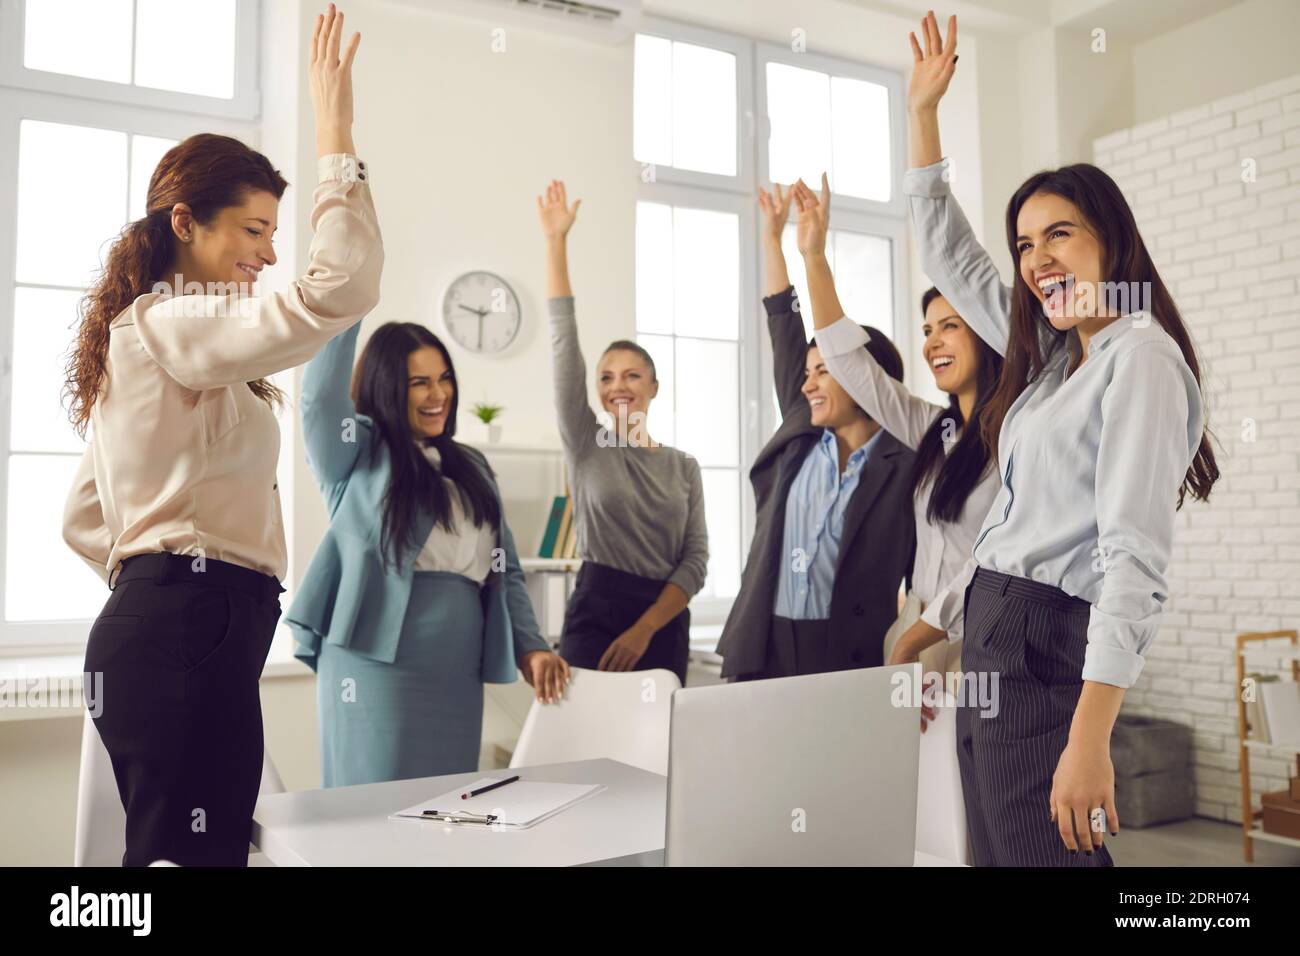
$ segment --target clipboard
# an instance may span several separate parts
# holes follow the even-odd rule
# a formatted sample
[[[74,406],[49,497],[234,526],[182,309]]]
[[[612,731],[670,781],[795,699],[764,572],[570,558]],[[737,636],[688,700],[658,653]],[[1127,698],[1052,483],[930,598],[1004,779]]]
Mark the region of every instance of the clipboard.
[[[520,780],[499,789],[467,799],[461,799],[461,793],[497,782],[499,778],[484,777],[389,815],[390,820],[418,820],[496,830],[518,830],[527,829],[606,789],[603,784],[567,784]],[[427,810],[439,811],[435,814],[425,814]]]

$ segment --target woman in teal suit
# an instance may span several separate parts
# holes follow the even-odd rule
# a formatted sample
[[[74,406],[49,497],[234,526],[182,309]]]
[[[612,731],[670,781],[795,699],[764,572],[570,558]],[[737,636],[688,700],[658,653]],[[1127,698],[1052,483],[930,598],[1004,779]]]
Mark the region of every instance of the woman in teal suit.
[[[418,323],[387,323],[373,333],[352,376],[359,322],[334,338],[305,366],[301,408],[308,459],[326,500],[331,522],[286,618],[296,637],[295,654],[316,670],[324,787],[474,771],[479,759],[484,683],[512,683],[518,667],[543,703],[560,699],[570,668],[541,638],[494,477],[483,454],[454,440],[459,389],[450,356],[440,339]]]

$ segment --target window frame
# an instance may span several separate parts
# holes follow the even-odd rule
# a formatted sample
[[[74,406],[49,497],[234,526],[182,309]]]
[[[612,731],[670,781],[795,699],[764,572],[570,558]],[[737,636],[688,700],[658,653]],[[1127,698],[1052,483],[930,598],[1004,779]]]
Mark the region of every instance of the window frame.
[[[903,78],[900,73],[827,55],[806,52],[798,53],[776,44],[756,42],[754,60],[755,109],[762,118],[762,133],[756,144],[756,163],[759,182],[770,183],[768,142],[771,135],[771,124],[767,117],[767,95],[766,64],[772,62],[865,81],[885,87],[888,93],[891,141],[890,147],[891,197],[885,202],[833,193],[837,214],[853,211],[873,216],[905,219],[908,211],[902,190],[902,181],[906,168],[906,138]],[[819,189],[819,183],[808,183],[812,188]]]
[[[739,272],[737,345],[739,394],[737,403],[738,455],[736,466],[740,486],[738,522],[742,534],[737,549],[742,571],[746,547],[753,534],[755,512],[752,488],[748,480],[748,465],[762,446],[761,406],[764,386],[760,374],[759,344],[754,335],[747,334],[745,317],[761,314],[758,235],[758,216],[755,203],[737,191],[708,188],[677,183],[641,182],[636,201],[733,213],[738,216],[738,235]],[[693,625],[723,624],[734,598],[692,598],[691,605]],[[701,470],[724,470],[727,466],[702,466]],[[704,337],[684,336],[714,341],[730,341]],[[767,338],[759,325],[760,338]],[[678,408],[674,394],[674,416]]]
[[[737,56],[737,176],[724,176],[657,166],[653,182],[641,177],[636,200],[740,212],[740,246],[739,407],[741,539],[737,545],[741,574],[752,539],[756,514],[748,468],[781,423],[771,398],[773,386],[773,359],[762,302],[764,273],[756,196],[758,184],[769,184],[766,62],[779,62],[880,84],[887,89],[890,109],[891,198],[884,202],[834,194],[834,230],[884,237],[891,241],[891,263],[894,340],[902,352],[911,340],[906,323],[910,293],[911,264],[906,202],[901,189],[905,165],[904,78],[900,72],[816,53],[796,53],[780,45],[649,16],[638,26],[637,33],[718,48]],[[735,599],[720,598],[691,601],[693,626],[721,625]]]
[[[665,184],[719,189],[746,195],[754,193],[755,175],[752,145],[755,129],[753,78],[753,41],[740,36],[655,17],[642,17],[635,33],[722,50],[736,56],[736,172],[735,176],[681,169],[637,160],[632,150],[632,159],[644,168],[653,166],[655,183],[646,184],[643,174],[642,185]]]
[[[259,118],[261,110],[258,61],[260,46],[260,0],[236,0],[235,61],[232,99],[227,99],[153,88],[27,68],[24,64],[26,0],[0,0],[0,86],[130,106],[253,122]],[[134,27],[135,0],[131,0]]]
[[[144,107],[136,104],[107,103],[95,98],[72,97],[52,92],[0,86],[0,190],[18,197],[19,134],[23,119],[119,131],[131,135],[155,136],[179,139],[201,130],[233,135],[257,149],[261,129],[255,122]],[[9,460],[12,454],[11,418],[14,405],[12,374],[15,324],[14,291],[19,287],[67,289],[76,287],[17,282],[17,214],[0,231],[0,598],[8,582]],[[94,618],[7,621],[0,601],[0,657],[19,656],[35,652],[43,654],[83,652]],[[281,419],[282,455],[285,443],[293,444],[291,405]],[[290,516],[285,517],[286,537],[291,533]],[[59,456],[70,453],[38,452],[43,455]],[[278,380],[282,387],[291,380]],[[76,316],[68,316],[70,327]],[[282,503],[290,499],[282,493]],[[128,176],[130,143],[128,138]]]

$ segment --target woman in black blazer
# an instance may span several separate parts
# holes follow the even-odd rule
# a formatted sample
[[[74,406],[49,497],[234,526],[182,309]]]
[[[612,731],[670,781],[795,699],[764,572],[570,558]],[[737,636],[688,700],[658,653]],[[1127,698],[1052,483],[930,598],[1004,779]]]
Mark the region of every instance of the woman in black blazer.
[[[816,345],[808,343],[781,247],[781,236],[789,213],[790,197],[777,186],[771,195],[760,189],[766,266],[765,295],[781,424],[749,471],[756,502],[756,528],[739,589],[718,645],[724,679],[759,679],[882,665],[884,635],[897,615],[900,585],[911,566],[916,542],[909,483],[914,454],[867,416],[827,372]],[[884,334],[870,329],[869,352],[895,378],[902,380],[902,358]]]

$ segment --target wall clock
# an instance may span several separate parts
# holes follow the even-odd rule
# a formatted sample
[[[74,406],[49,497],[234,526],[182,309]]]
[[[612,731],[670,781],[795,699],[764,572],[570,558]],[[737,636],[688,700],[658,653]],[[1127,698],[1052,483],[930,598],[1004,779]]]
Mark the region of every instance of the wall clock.
[[[512,343],[520,330],[522,319],[518,297],[508,283],[498,275],[487,271],[478,270],[465,273],[451,282],[443,297],[443,320],[448,334],[460,345],[469,351],[481,354],[500,353]]]

